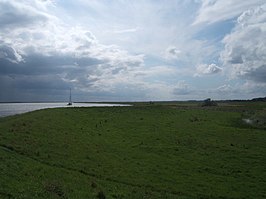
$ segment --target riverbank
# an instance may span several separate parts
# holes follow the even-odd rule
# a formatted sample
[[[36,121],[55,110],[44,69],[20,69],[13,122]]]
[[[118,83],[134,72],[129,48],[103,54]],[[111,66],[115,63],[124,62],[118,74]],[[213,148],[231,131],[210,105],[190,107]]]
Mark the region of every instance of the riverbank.
[[[137,104],[132,107],[118,107],[66,108],[46,109],[0,119],[0,198],[179,198],[183,199],[204,198],[265,198],[266,175],[265,170],[266,136],[265,129],[256,128],[242,123],[243,111],[261,111],[265,106],[246,105],[234,106],[234,110],[224,106],[209,108],[202,108],[185,104],[151,104]]]
[[[50,108],[63,108],[69,107],[67,108],[76,107],[103,107],[122,106],[130,106],[129,104],[109,103],[82,103],[78,102],[74,103],[74,102],[70,105],[66,102],[49,103],[43,102],[41,103],[0,103],[0,117],[2,117],[19,114],[33,111],[38,110]]]

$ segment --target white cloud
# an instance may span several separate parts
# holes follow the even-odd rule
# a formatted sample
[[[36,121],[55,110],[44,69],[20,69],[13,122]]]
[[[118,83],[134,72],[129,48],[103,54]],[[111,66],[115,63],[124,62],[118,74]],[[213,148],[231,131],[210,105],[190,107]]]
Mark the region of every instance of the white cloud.
[[[198,72],[194,75],[198,76],[203,75],[207,75],[216,74],[222,71],[222,68],[218,66],[217,65],[212,63],[213,64],[204,64],[198,65],[196,68],[196,72]]]
[[[223,41],[225,48],[221,54],[221,59],[226,70],[228,74],[232,77],[240,77],[244,79],[252,80],[258,82],[266,82],[266,4],[257,8],[248,10],[241,15],[238,19],[238,22],[232,33],[226,36]]]
[[[229,94],[232,90],[233,89],[231,85],[225,84],[223,85],[218,87],[217,90],[220,92],[226,93],[229,92]]]
[[[0,40],[0,59],[5,59],[11,62],[16,63],[23,61],[22,56],[11,46],[7,46],[9,45],[3,44]]]
[[[228,20],[238,16],[244,11],[253,7],[257,7],[257,6],[262,4],[265,3],[265,0],[254,0],[250,1],[236,0],[201,0],[202,4],[197,16],[193,24],[196,25],[196,24],[205,23],[211,24],[216,22]]]
[[[113,33],[120,34],[129,33],[133,33],[138,31],[138,28],[129,28],[129,29],[115,30],[114,29]]]

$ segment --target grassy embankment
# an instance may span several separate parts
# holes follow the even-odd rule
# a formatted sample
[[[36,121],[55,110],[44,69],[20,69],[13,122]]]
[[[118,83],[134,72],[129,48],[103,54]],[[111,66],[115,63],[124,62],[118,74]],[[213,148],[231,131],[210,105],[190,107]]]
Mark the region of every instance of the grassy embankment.
[[[0,198],[174,198],[185,199],[208,198],[212,199],[219,198],[266,198],[266,137],[265,125],[261,119],[258,126],[249,126],[242,123],[242,117],[248,117],[265,116],[265,103],[220,104],[220,107],[201,108],[192,103],[170,104],[155,104],[149,106],[142,104],[132,107],[84,108],[68,108],[48,109],[0,119]]]

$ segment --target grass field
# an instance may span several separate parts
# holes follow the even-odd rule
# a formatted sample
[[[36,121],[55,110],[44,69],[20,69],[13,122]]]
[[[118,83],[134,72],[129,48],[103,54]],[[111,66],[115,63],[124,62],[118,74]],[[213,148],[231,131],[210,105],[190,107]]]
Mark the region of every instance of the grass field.
[[[266,198],[266,135],[265,120],[266,103],[242,103],[228,104],[224,103],[217,107],[202,108],[193,103],[171,103],[137,104],[131,107],[75,108],[63,108],[42,110],[0,119],[0,198],[137,198],[218,199],[261,199]],[[244,118],[250,118],[255,122],[251,125],[242,123]]]

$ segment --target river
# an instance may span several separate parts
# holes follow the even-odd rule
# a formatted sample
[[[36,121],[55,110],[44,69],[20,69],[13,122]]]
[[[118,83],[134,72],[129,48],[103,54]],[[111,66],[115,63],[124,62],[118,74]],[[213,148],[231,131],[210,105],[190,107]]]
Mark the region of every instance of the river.
[[[68,107],[101,107],[120,106],[131,106],[129,105],[123,104],[119,104],[99,103],[74,103],[70,106],[68,106],[66,102],[62,102],[64,103],[0,103],[0,117],[3,117],[18,114],[24,113],[36,110],[44,109],[49,108]]]

